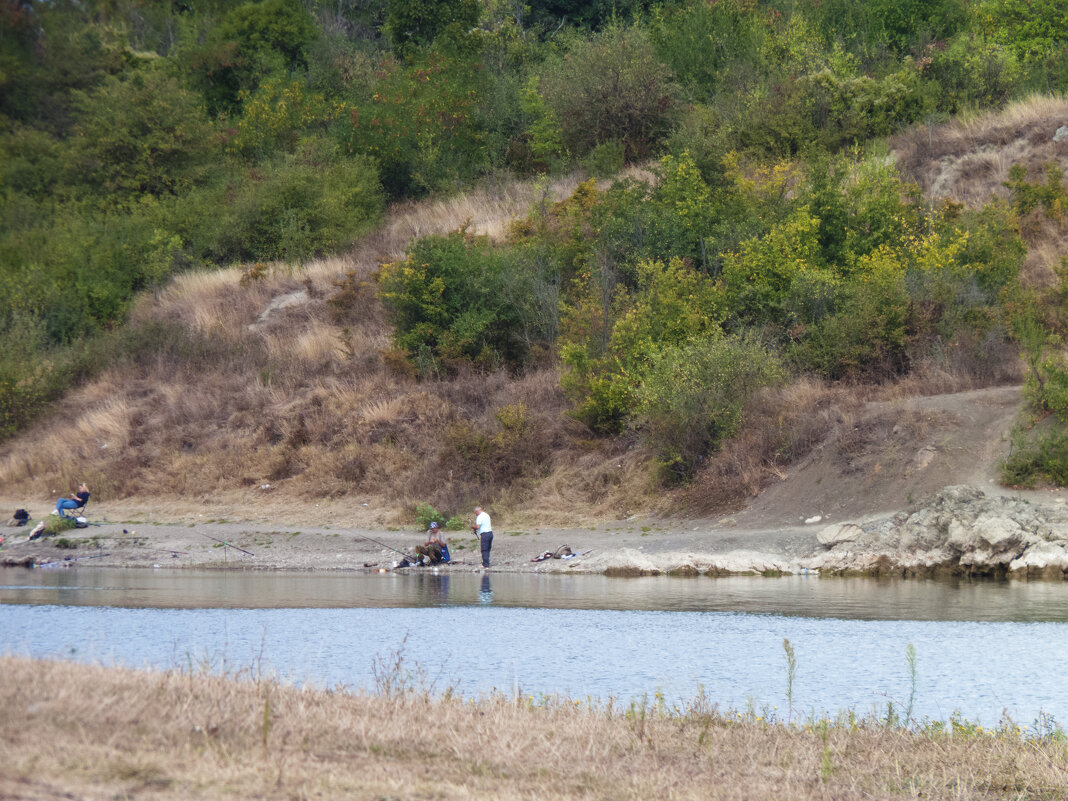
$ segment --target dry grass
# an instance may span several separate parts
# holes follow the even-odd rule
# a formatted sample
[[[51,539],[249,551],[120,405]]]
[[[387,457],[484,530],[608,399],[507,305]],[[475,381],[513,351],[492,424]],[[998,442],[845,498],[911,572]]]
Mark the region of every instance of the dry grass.
[[[787,467],[802,459],[823,440],[835,437],[836,432],[851,427],[854,416],[863,404],[871,388],[864,385],[832,387],[816,379],[802,378],[780,389],[766,391],[753,399],[746,413],[747,422],[742,431],[728,441],[700,472],[691,486],[680,492],[672,501],[694,515],[706,515],[741,506],[771,482],[783,480]]]
[[[1055,143],[1052,138],[1058,128],[1068,123],[1068,99],[1056,96],[1037,95],[996,112],[989,112],[936,126],[917,126],[895,138],[892,144],[898,165],[907,178],[916,182],[929,199],[954,201],[975,208],[988,204],[992,198],[1008,198],[1009,193],[1004,184],[1014,163],[1027,167],[1029,180],[1043,181],[1045,164],[1054,163],[1068,171],[1068,140]],[[1029,252],[1021,277],[1025,284],[1040,287],[1052,286],[1058,280],[1055,271],[1068,247],[1068,230],[1036,214],[1033,219],[1021,221],[1021,231]]]
[[[451,507],[498,492],[501,482],[486,476],[474,481],[460,475],[440,437],[443,426],[462,418],[477,432],[493,435],[496,409],[514,401],[530,382],[464,376],[432,386],[431,392],[385,366],[380,355],[390,344],[384,311],[375,294],[372,275],[382,262],[399,258],[412,237],[447,232],[465,224],[494,235],[541,197],[553,201],[568,196],[580,179],[573,177],[547,183],[537,181],[491,185],[450,200],[433,200],[394,207],[381,228],[360,242],[348,256],[318,260],[299,269],[273,264],[257,279],[243,282],[240,268],[184,274],[154,296],[144,297],[132,315],[132,328],[146,339],[145,354],[108,372],[60,402],[53,417],[5,446],[0,455],[0,481],[11,491],[29,497],[65,495],[73,481],[87,480],[99,497],[196,495],[222,497],[242,490],[251,494],[266,482],[282,493],[301,498],[368,497],[402,508],[427,499]],[[556,389],[530,399],[535,436],[563,409]],[[349,272],[355,277],[357,305],[341,314],[327,302]],[[548,371],[534,383],[556,386],[555,373]],[[441,489],[441,476],[455,475],[448,489]]]
[[[986,112],[970,118],[960,118],[945,124],[913,127],[893,140],[892,145],[899,166],[908,178],[918,183],[926,195],[933,199],[951,199],[976,207],[987,204],[992,196],[1006,197],[1007,193],[1002,184],[1008,177],[1008,170],[1014,163],[1039,164],[1055,160],[1068,167],[1068,143],[1053,143],[1055,130],[1068,121],[1068,99],[1055,96],[1036,95],[1000,111]]]
[[[996,735],[930,736],[868,724],[769,725],[753,716],[722,715],[702,699],[671,714],[638,705],[626,713],[559,701],[536,705],[499,696],[470,702],[411,690],[378,695],[288,687],[266,680],[149,672],[7,658],[0,660],[0,735],[5,755],[0,765],[0,796],[20,799],[103,798],[176,799],[430,798],[441,799],[793,799],[1054,799],[1068,792],[1064,742],[1021,740],[1014,730]]]

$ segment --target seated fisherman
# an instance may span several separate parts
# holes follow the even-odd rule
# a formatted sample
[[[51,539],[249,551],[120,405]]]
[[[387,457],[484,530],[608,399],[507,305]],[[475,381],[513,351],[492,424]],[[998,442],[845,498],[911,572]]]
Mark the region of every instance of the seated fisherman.
[[[432,522],[427,532],[428,539],[426,543],[415,548],[417,554],[426,558],[426,562],[430,564],[436,564],[442,562],[442,549],[443,543],[440,537],[439,528],[437,522]]]
[[[60,498],[57,502],[56,513],[63,517],[67,517],[66,510],[83,509],[90,498],[90,494],[87,486],[84,482],[79,485],[78,491],[68,498]]]

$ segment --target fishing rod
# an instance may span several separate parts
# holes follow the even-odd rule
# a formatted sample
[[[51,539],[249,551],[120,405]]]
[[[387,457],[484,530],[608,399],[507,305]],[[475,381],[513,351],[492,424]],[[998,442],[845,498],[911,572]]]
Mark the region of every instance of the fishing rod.
[[[404,552],[380,542],[380,541],[374,539],[366,536],[358,534],[354,534],[354,536],[367,540],[389,550],[391,550],[402,555],[406,557],[409,555]]]
[[[214,541],[254,557],[256,555],[248,551],[224,540],[213,537],[203,532],[198,531],[198,533]]]
[[[139,544],[139,541],[148,541],[149,537],[136,535],[123,537],[118,536],[114,537],[106,537],[115,542],[132,542],[137,547],[142,550],[165,552],[188,555],[188,552],[171,548],[160,548],[146,547]]]

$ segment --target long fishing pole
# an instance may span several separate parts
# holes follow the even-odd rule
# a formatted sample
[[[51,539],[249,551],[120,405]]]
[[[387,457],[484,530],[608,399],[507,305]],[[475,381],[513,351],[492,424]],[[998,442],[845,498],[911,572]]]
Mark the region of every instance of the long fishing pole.
[[[406,553],[367,536],[358,534],[354,534],[354,536],[367,540],[389,550],[391,550],[402,555],[406,557],[409,555]]]
[[[224,540],[213,537],[203,532],[197,532],[214,541],[254,557],[256,555],[244,549],[243,549]]]

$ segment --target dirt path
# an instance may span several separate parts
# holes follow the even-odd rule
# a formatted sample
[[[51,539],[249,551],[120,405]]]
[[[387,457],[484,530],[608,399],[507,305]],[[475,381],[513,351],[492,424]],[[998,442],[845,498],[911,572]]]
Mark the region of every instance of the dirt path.
[[[817,533],[829,523],[858,521],[918,508],[945,486],[968,483],[989,493],[1025,496],[1038,505],[1067,497],[1065,491],[1012,492],[995,483],[998,465],[1010,447],[1010,432],[1021,405],[1020,388],[1010,387],[870,404],[851,429],[822,444],[739,513],[712,519],[689,520],[653,518],[604,521],[568,528],[542,528],[515,524],[502,515],[496,516],[492,569],[505,571],[686,572],[698,561],[718,572],[791,570],[799,558],[818,552]],[[366,503],[302,502],[273,498],[251,509],[220,499],[217,503],[169,502],[165,508],[147,499],[92,503],[89,528],[72,530],[63,538],[24,542],[25,529],[4,528],[7,540],[0,557],[4,563],[64,563],[100,566],[173,566],[265,570],[357,570],[389,568],[424,538],[413,526],[403,530],[374,522],[385,517]],[[445,532],[456,560],[449,570],[478,570],[477,544],[469,532]],[[565,544],[587,554],[570,560],[530,561]],[[10,510],[23,505],[39,518],[52,503],[48,498],[32,502],[0,499]]]

